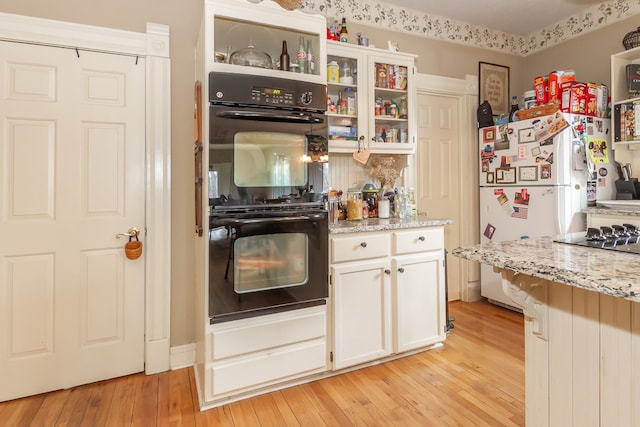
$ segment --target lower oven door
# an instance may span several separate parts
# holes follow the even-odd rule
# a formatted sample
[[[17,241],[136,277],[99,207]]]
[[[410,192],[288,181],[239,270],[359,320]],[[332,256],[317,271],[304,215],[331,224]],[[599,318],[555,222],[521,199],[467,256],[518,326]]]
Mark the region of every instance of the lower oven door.
[[[328,227],[327,212],[322,210],[306,211],[279,211],[264,213],[254,212],[212,218],[213,229],[210,234],[209,304],[211,322],[215,323],[326,303],[328,292]]]

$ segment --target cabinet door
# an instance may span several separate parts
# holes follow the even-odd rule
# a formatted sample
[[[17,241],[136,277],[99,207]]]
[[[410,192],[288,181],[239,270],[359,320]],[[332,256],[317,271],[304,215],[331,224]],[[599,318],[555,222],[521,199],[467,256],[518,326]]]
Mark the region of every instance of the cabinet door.
[[[327,82],[328,100],[327,111],[329,147],[331,152],[341,152],[352,153],[358,149],[358,139],[363,144],[368,135],[367,102],[368,86],[366,68],[367,60],[361,49],[342,44],[328,42],[327,72]]]
[[[413,80],[414,70],[414,61],[406,57],[391,55],[372,55],[368,57],[368,75],[373,76],[369,86],[369,103],[368,110],[370,119],[369,132],[372,152],[412,153],[414,149],[414,131],[410,125],[415,123],[414,93],[415,89]]]
[[[331,267],[332,283],[332,291],[334,311],[334,351],[333,366],[335,370],[377,359],[391,354],[391,305],[390,262],[386,259],[376,261],[346,263]]]
[[[423,254],[394,257],[392,263],[395,276],[394,291],[396,306],[394,320],[395,336],[394,351],[402,352],[436,343],[445,339],[445,318],[446,314],[444,264],[443,251],[434,251]]]

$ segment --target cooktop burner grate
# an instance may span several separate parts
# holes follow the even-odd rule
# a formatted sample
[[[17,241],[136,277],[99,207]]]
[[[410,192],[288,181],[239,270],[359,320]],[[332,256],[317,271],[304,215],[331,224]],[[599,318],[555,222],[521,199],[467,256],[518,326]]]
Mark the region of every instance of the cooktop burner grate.
[[[631,224],[616,225],[609,226],[602,226],[598,228],[588,228],[587,233],[575,233],[562,236],[554,240],[554,242],[573,245],[631,253],[640,254],[640,228]]]

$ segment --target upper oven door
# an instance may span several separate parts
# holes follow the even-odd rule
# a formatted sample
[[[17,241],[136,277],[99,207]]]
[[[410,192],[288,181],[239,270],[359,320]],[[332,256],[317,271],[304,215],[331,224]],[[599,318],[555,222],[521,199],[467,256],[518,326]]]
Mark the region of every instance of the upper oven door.
[[[327,159],[327,127],[324,115],[314,113],[262,108],[238,107],[222,105],[211,105],[210,110],[210,171],[216,172],[218,188],[214,192],[228,205],[247,205],[268,203],[278,199],[288,199],[295,202],[312,185],[319,194],[323,189],[324,163]]]

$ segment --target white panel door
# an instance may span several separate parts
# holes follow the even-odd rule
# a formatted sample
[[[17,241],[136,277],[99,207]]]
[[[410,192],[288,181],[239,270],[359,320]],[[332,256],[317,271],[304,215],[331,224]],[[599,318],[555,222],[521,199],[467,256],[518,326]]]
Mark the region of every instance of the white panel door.
[[[145,59],[115,55],[0,41],[0,237],[0,401],[133,373],[144,370],[144,256],[131,261],[125,257],[123,246],[128,239],[117,239],[116,235],[134,226],[144,231],[145,175]]]
[[[460,224],[464,223],[459,202],[460,184],[459,178],[460,174],[461,144],[459,133],[458,112],[460,100],[456,97],[422,93],[418,94],[418,142],[416,159],[417,181],[417,203],[418,211],[423,212],[434,218],[451,218],[455,226],[445,227],[445,239],[446,249],[450,250],[461,245]],[[448,300],[458,300],[461,296],[461,259],[456,257],[447,257],[448,267]]]

